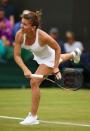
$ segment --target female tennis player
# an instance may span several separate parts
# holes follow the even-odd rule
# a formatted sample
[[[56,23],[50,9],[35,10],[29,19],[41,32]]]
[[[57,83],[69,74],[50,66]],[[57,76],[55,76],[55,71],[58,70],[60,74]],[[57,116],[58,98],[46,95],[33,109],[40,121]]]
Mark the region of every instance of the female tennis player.
[[[32,100],[31,113],[27,114],[29,115],[19,124],[25,125],[28,125],[39,124],[39,120],[37,118],[37,111],[39,106],[40,98],[40,91],[39,87],[43,80],[44,79],[40,79],[34,78],[33,79],[31,71],[28,68],[24,63],[21,57],[21,48],[24,48],[28,50],[32,50],[32,51],[34,55],[34,60],[36,60],[39,65],[38,69],[36,70],[35,74],[48,75],[52,73],[55,73],[57,79],[59,79],[61,78],[61,74],[58,67],[60,63],[70,59],[74,59],[75,61],[79,61],[80,54],[80,50],[76,50],[71,53],[65,54],[61,54],[61,50],[57,42],[52,38],[45,32],[37,27],[39,27],[39,22],[38,17],[36,13],[31,11],[26,11],[28,12],[24,14],[24,13],[22,14],[21,25],[21,29],[17,32],[15,40],[16,43],[14,49],[14,58],[16,62],[20,67],[24,73],[25,77],[30,78],[31,78],[30,82],[32,93]]]

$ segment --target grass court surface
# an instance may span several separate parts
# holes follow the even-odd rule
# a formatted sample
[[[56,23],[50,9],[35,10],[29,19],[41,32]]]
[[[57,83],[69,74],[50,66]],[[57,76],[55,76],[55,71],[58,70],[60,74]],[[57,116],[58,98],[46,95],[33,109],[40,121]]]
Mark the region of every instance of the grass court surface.
[[[17,118],[25,118],[27,114],[31,105],[31,90],[29,89],[1,89],[0,92],[0,131],[44,131],[90,131],[90,90],[86,90],[70,91],[62,90],[58,88],[47,88],[42,89],[41,87],[41,100],[38,112],[39,119],[43,122],[40,123],[40,125],[28,126],[23,126],[18,123],[22,120],[16,119],[14,119]],[[2,118],[2,116],[6,116],[10,117],[12,118]],[[11,117],[15,117],[15,118],[13,118]]]

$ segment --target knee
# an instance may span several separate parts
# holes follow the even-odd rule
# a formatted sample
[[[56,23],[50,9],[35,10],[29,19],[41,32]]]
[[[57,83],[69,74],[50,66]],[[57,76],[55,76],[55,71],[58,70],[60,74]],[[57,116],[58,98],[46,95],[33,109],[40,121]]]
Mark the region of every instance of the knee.
[[[39,83],[41,83],[36,79],[32,78],[30,82],[31,88],[35,88],[39,87]]]

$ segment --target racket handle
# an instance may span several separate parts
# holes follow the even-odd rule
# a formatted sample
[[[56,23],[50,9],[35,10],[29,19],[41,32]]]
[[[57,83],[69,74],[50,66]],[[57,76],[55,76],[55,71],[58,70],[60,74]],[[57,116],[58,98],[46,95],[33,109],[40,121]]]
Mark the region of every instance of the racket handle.
[[[43,75],[35,74],[30,75],[34,78],[44,78],[44,76]]]

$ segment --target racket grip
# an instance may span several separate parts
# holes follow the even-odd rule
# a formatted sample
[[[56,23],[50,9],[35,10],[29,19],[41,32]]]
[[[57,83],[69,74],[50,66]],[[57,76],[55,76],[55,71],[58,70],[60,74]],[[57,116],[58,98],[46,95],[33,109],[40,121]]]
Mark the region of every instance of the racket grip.
[[[44,78],[44,76],[42,75],[36,74],[32,74],[31,77],[36,78]]]

